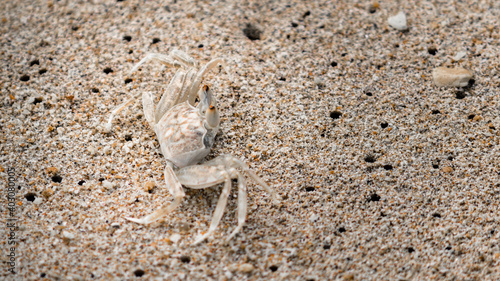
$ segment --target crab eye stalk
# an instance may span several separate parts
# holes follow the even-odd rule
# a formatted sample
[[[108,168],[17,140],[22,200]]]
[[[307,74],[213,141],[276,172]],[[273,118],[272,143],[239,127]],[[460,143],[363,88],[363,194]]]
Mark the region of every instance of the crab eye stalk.
[[[207,127],[214,128],[218,126],[220,121],[219,114],[215,106],[211,105],[210,105],[205,114],[206,120]]]

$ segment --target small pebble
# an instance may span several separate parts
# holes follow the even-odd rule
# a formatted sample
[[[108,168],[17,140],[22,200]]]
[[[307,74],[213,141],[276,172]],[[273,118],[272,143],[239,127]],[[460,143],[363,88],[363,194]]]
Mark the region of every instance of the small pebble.
[[[102,184],[105,189],[109,189],[113,188],[113,184],[110,182],[106,180],[102,182]]]
[[[392,27],[398,30],[403,31],[408,29],[406,16],[404,12],[402,11],[400,11],[397,15],[389,17],[388,20],[388,24]]]
[[[144,185],[144,190],[147,192],[151,191],[155,186],[155,182],[151,181],[147,181]]]
[[[241,264],[238,268],[239,271],[243,273],[249,273],[253,271],[254,270],[254,266],[248,263],[244,263],[246,264]]]
[[[177,243],[181,238],[181,235],[179,234],[172,234],[169,238],[169,240],[173,242],[173,243]]]
[[[41,197],[37,197],[33,202],[34,204],[39,205],[43,202],[43,199]]]
[[[472,79],[472,73],[464,68],[459,67],[453,68],[439,67],[434,69],[432,73],[433,79],[436,86],[441,87],[464,87],[468,85],[470,79]]]
[[[50,188],[46,188],[42,193],[43,196],[47,199],[53,195],[54,191],[53,192],[52,188],[48,187]]]
[[[446,167],[444,167],[442,168],[442,172],[446,173],[450,173],[453,172],[453,168],[448,166]]]
[[[343,277],[344,280],[355,280],[354,275],[355,274],[350,273],[346,273]]]
[[[58,169],[55,167],[50,167],[46,169],[47,174],[49,174],[51,176],[55,175],[56,173],[57,175]]]
[[[467,55],[467,53],[463,51],[459,52],[453,57],[453,59],[454,61],[458,61]]]
[[[67,239],[71,239],[70,240],[75,238],[75,235],[74,234],[67,231],[63,231],[62,234],[63,237]]]

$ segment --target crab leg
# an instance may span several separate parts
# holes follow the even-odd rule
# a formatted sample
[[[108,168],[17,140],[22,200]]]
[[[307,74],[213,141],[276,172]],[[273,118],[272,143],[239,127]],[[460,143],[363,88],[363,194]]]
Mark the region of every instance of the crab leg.
[[[246,182],[243,176],[236,170],[234,170],[238,177],[238,224],[237,226],[226,240],[226,242],[232,239],[242,228],[246,220],[247,210],[247,191]]]
[[[144,115],[149,124],[150,124],[151,128],[154,128],[155,122],[154,112],[155,110],[152,93],[148,92],[146,92],[142,94],[143,108]]]
[[[189,102],[192,106],[194,103],[202,80],[204,75],[213,68],[219,64],[221,64],[223,67],[226,73],[229,74],[229,72],[225,63],[222,59],[218,58],[219,59],[213,59],[200,69],[193,80],[192,86],[189,91]]]
[[[111,133],[112,125],[112,121],[115,115],[117,114],[131,104],[139,97],[140,93],[135,94],[133,97],[114,109],[111,113],[109,117],[108,121],[105,126],[105,131],[109,133],[110,131]]]
[[[129,74],[131,74],[138,70],[139,67],[144,64],[152,60],[159,62],[165,65],[172,66],[187,66],[186,62],[182,60],[178,60],[170,55],[167,56],[167,55],[155,53],[149,53],[138,63],[133,67]]]
[[[280,199],[274,190],[249,168],[247,164],[235,157],[230,155],[223,155],[205,163],[204,165],[214,166],[221,165],[225,166],[227,168],[238,168],[244,171],[254,181],[259,185],[263,187],[270,195],[275,204],[279,203]]]
[[[177,66],[192,67],[196,66],[196,61],[184,52],[178,50],[174,50],[168,55],[156,53],[150,53],[145,56],[141,61],[134,66],[130,72],[130,74],[138,70],[140,66],[152,60],[156,61],[165,65],[172,66]]]
[[[175,49],[171,51],[170,56],[171,57],[183,63],[192,67],[196,66],[197,64],[196,60],[195,60],[186,53],[182,51]]]
[[[224,187],[221,194],[212,218],[209,229],[205,234],[196,239],[193,245],[195,245],[203,241],[214,233],[221,219],[227,204],[227,202],[231,187],[231,178],[227,172],[221,171],[224,175],[225,181]]]
[[[189,91],[191,87],[191,82],[194,78],[197,72],[194,68],[191,68],[187,70],[185,76],[185,81],[178,95],[178,98],[175,104],[178,104],[186,101],[187,100],[188,100],[189,95]]]
[[[223,166],[209,166],[202,164],[200,165],[196,165],[185,167],[177,171],[176,173],[181,183],[186,186],[195,189],[202,189],[222,183],[224,183],[224,187],[221,194],[210,224],[209,229],[206,233],[197,238],[193,244],[198,244],[213,234],[219,224],[225,210],[231,186],[231,178],[236,178],[236,171],[228,170]]]
[[[175,174],[173,170],[173,165],[169,162],[164,173],[166,183],[169,193],[174,196],[174,200],[171,204],[165,205],[160,209],[151,214],[139,219],[128,217],[126,219],[137,223],[146,225],[154,222],[158,220],[174,210],[179,206],[185,194],[180,183]]]
[[[184,86],[186,76],[186,72],[182,70],[178,70],[172,79],[170,83],[159,101],[155,111],[155,124],[158,123],[165,113],[171,108],[178,103],[178,99],[182,94],[182,90]]]

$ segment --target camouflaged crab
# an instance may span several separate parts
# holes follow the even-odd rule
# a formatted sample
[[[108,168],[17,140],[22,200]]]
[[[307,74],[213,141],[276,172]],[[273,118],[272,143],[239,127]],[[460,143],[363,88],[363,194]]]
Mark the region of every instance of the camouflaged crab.
[[[142,93],[144,115],[157,135],[162,151],[167,163],[164,173],[165,181],[169,192],[174,198],[173,202],[165,205],[160,209],[140,219],[126,217],[128,220],[141,224],[149,224],[155,222],[174,210],[179,205],[185,195],[182,186],[197,189],[201,189],[224,183],[223,189],[216,208],[208,231],[197,239],[194,244],[200,243],[214,233],[222,217],[227,201],[231,187],[231,179],[238,179],[238,225],[226,240],[229,240],[243,228],[247,211],[247,194],[245,178],[240,170],[269,192],[276,203],[278,198],[273,189],[261,179],[242,161],[230,155],[221,156],[202,164],[198,164],[209,152],[212,146],[219,127],[219,116],[216,106],[216,102],[211,90],[206,86],[200,87],[204,75],[211,69],[220,64],[226,69],[223,59],[213,59],[204,66],[198,69],[196,61],[182,51],[174,50],[169,55],[155,54],[149,54],[134,67],[131,72],[135,71],[143,64],[152,60],[168,65],[180,66],[155,108],[152,93]],[[111,131],[113,117],[138,98],[139,94],[113,110],[106,126],[107,132]],[[195,108],[195,102],[197,95],[200,101]]]

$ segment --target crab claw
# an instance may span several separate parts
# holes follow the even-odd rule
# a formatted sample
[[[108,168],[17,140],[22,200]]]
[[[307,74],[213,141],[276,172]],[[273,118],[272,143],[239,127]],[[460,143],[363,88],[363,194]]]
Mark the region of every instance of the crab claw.
[[[214,128],[218,126],[220,121],[219,113],[215,107],[216,106],[210,105],[205,114],[206,118],[207,124],[210,128]]]

